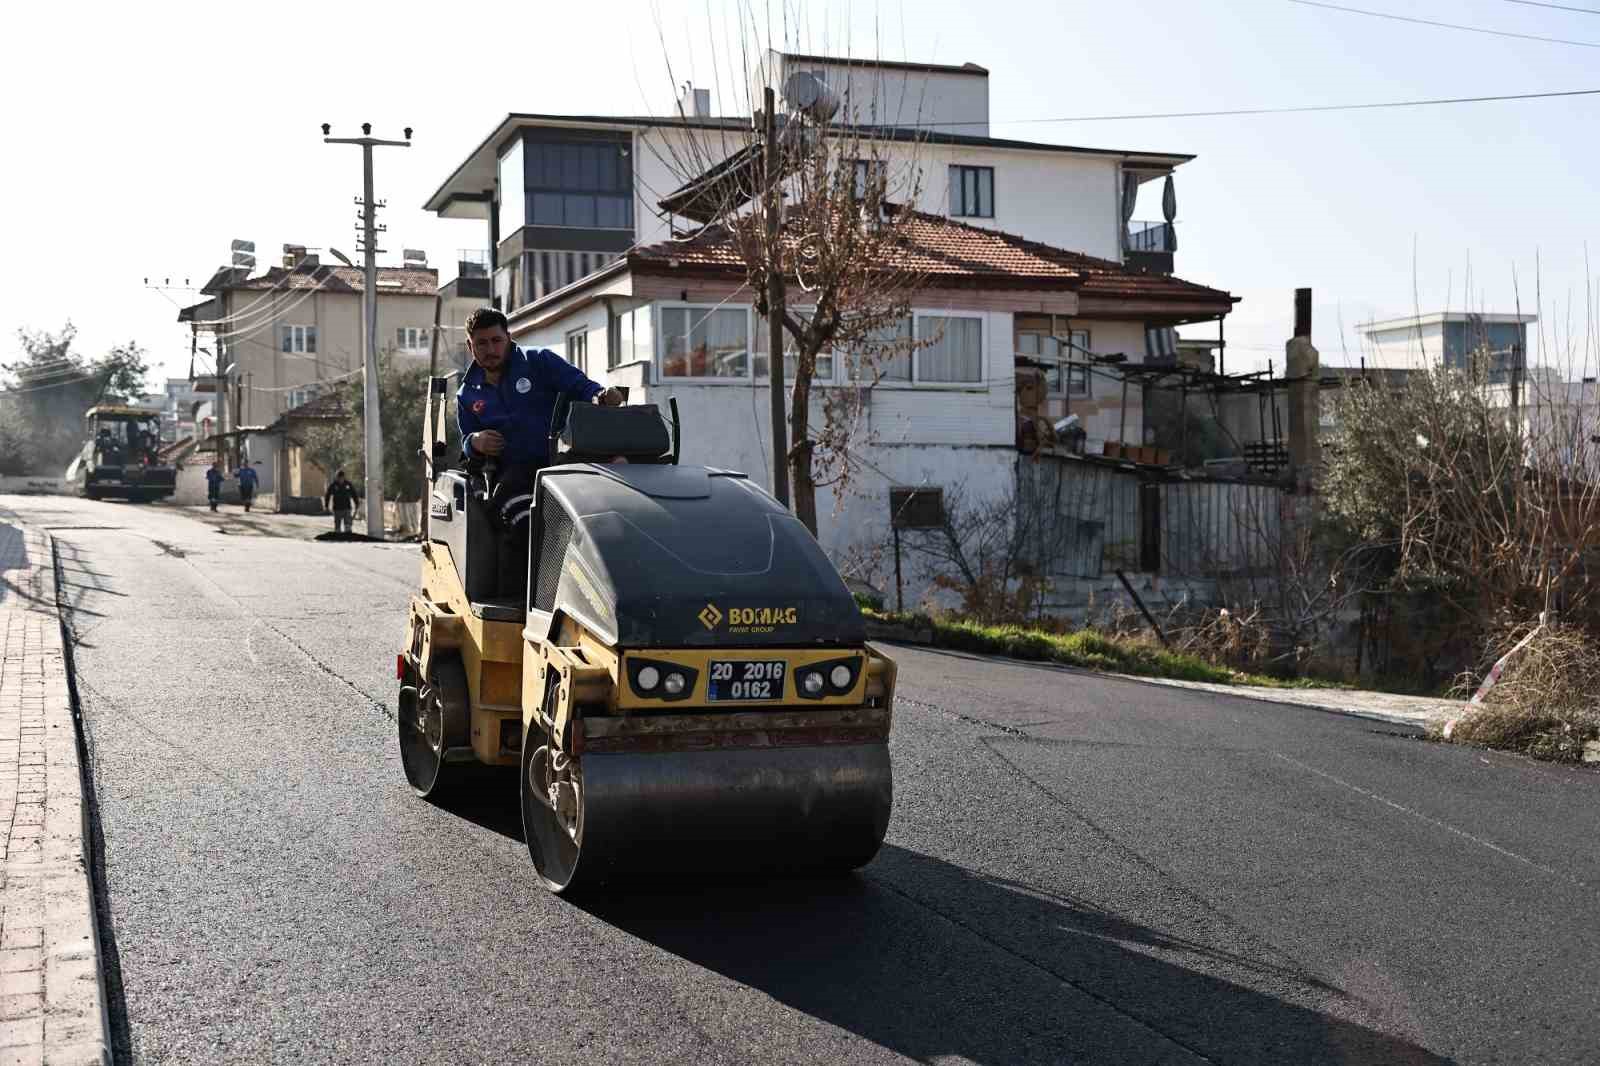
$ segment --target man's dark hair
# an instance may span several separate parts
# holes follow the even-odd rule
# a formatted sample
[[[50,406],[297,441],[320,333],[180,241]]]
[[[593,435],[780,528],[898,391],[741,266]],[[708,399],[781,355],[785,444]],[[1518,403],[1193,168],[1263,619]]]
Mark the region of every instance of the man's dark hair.
[[[465,328],[469,335],[480,330],[497,327],[508,331],[508,321],[505,315],[497,309],[490,307],[481,307],[470,313],[465,324]]]

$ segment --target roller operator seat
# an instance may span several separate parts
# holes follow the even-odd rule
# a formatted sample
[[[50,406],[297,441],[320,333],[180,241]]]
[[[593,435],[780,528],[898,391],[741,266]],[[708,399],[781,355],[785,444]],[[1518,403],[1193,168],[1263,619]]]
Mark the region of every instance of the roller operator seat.
[[[569,410],[566,423],[559,436],[556,456],[552,456],[552,463],[607,462],[620,458],[632,463],[666,463],[672,460],[670,433],[655,404],[637,404],[629,406],[608,407],[591,405],[574,405]]]

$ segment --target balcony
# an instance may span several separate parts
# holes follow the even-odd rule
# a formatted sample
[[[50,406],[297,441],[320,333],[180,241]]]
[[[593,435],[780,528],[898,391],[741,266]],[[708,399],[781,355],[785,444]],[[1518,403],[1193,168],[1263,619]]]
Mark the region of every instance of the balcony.
[[[489,303],[491,296],[490,273],[489,269],[490,261],[489,252],[480,250],[459,250],[457,262],[458,268],[457,277],[441,288],[441,294],[446,300],[455,299],[473,300],[485,304]]]
[[[1167,222],[1131,221],[1127,227],[1125,261],[1128,266],[1147,273],[1171,274],[1173,270],[1173,256],[1177,244],[1175,226]]]

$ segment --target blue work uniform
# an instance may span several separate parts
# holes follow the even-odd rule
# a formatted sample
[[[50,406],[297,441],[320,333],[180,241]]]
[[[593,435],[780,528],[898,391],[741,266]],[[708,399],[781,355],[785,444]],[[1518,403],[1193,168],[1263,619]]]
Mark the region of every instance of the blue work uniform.
[[[217,495],[220,491],[224,478],[222,472],[213,467],[206,470],[206,476],[209,495]]]
[[[258,477],[257,473],[252,467],[244,466],[238,470],[236,475],[239,481],[241,494],[253,495],[256,489]]]
[[[499,384],[488,384],[482,367],[475,364],[469,368],[457,393],[458,423],[466,456],[476,457],[466,438],[480,430],[495,430],[505,439],[505,447],[498,459],[502,465],[539,466],[547,462],[551,419],[558,394],[565,394],[574,402],[589,402],[604,389],[575,367],[548,349],[526,349],[512,345],[502,366]]]

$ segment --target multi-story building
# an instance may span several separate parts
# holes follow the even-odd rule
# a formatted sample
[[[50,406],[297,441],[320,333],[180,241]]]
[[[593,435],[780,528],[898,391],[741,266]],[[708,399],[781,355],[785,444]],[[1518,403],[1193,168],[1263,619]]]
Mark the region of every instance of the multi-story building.
[[[1474,367],[1476,359],[1485,361],[1482,367],[1493,383],[1510,382],[1513,370],[1527,371],[1527,327],[1538,320],[1533,314],[1500,314],[1442,311],[1366,323],[1358,327],[1364,339],[1363,356],[1368,370],[1404,370],[1441,366],[1459,369]]]
[[[1222,321],[1237,301],[1226,292],[1171,277],[1176,231],[1171,177],[1190,155],[1007,140],[988,136],[988,72],[981,67],[872,62],[769,53],[757,71],[751,94],[804,72],[839,98],[838,131],[858,146],[857,180],[880,176],[893,200],[924,215],[918,239],[952,268],[918,295],[907,329],[944,339],[868,389],[870,429],[864,476],[845,493],[818,492],[819,540],[838,555],[886,537],[890,491],[921,487],[991,494],[1016,483],[1018,451],[1017,365],[1043,368],[1046,385],[1042,413],[1052,421],[1076,414],[1090,452],[1118,442],[1144,443],[1141,378],[1126,382],[1121,367],[1177,363],[1176,325]],[[692,235],[708,218],[696,202],[734,186],[759,163],[751,144],[752,117],[712,117],[706,92],[689,89],[671,118],[509,114],[427,201],[429,211],[488,223],[495,303],[509,314],[515,340],[557,350],[592,376],[654,403],[676,397],[685,417],[684,460],[741,468],[764,484],[769,476],[767,409],[763,333],[732,251],[712,234]],[[847,353],[832,353],[819,366],[818,388],[857,389]],[[1163,222],[1135,223],[1141,188],[1156,194]]]
[[[195,390],[218,398],[218,430],[234,443],[242,430],[264,426],[362,370],[364,272],[358,267],[326,264],[300,246],[286,246],[283,264],[251,277],[249,269],[225,268],[216,272],[201,290],[210,298],[180,312],[179,319],[195,328],[198,345],[215,359],[216,374],[196,377]],[[377,334],[380,353],[424,364],[429,357],[438,286],[437,271],[419,262],[400,267],[379,267],[377,274]],[[270,438],[258,437],[244,442],[233,454],[244,451],[261,472],[263,494],[274,493],[273,472],[277,465]]]

